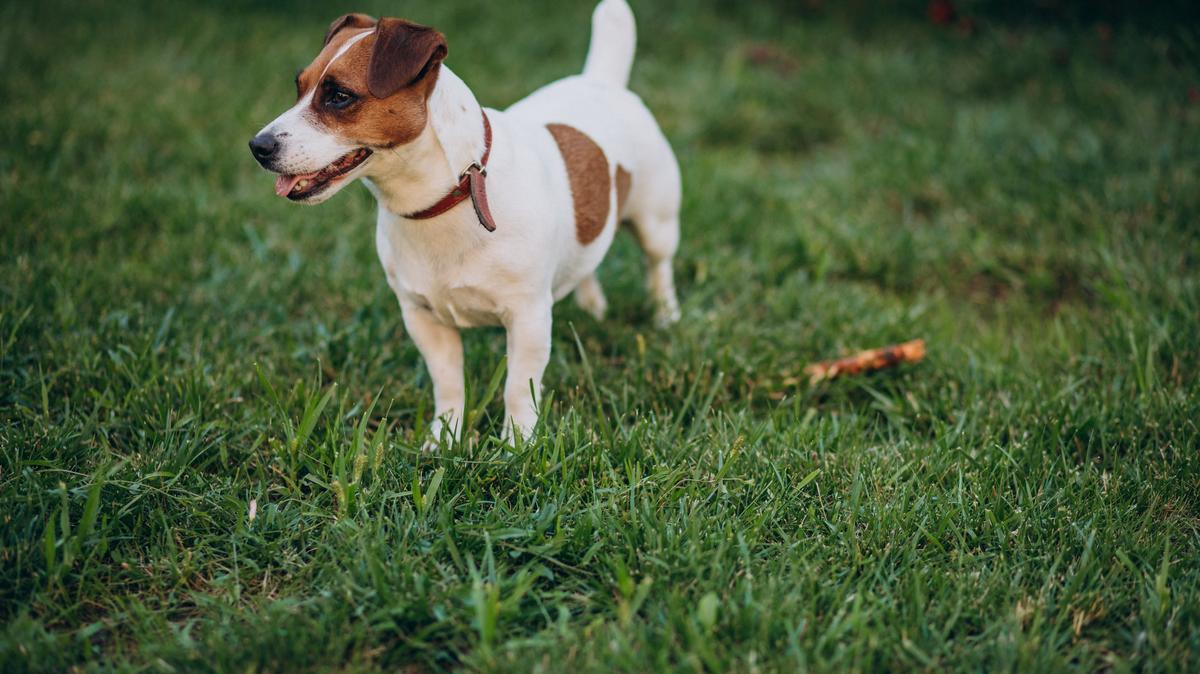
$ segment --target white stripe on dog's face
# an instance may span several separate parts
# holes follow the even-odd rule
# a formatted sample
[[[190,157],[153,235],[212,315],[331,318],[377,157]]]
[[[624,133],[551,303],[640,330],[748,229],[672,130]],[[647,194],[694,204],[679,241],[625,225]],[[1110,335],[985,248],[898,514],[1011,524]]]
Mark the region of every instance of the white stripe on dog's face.
[[[369,17],[359,17],[352,22],[336,21],[321,52],[297,77],[298,102],[265,127],[253,147],[268,147],[265,151],[254,150],[256,158],[267,169],[281,175],[276,181],[276,192],[292,200],[308,203],[323,201],[360,176],[368,175],[377,151],[398,147],[417,139],[428,126],[428,100],[436,84],[439,67],[446,52],[444,38],[434,30],[397,19],[385,19],[375,24]]]
[[[368,30],[351,37],[337,50],[307,92],[303,94],[294,106],[271,122],[260,133],[273,134],[280,143],[279,154],[272,168],[281,174],[303,174],[318,171],[360,146],[342,139],[318,119],[313,108],[313,99],[319,89],[319,85],[332,66],[356,44],[375,32]]]

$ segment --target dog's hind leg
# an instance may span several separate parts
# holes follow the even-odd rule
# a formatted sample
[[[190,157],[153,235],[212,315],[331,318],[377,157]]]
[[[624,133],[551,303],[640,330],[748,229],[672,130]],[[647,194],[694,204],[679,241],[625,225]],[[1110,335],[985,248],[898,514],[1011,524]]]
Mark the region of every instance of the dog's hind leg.
[[[680,213],[682,197],[681,177],[678,164],[670,147],[660,131],[655,128],[653,137],[642,145],[644,156],[632,172],[623,176],[618,172],[618,186],[624,178],[628,188],[627,206],[618,214],[627,218],[639,243],[647,258],[647,285],[656,307],[656,322],[661,328],[678,321],[681,314],[675,288],[672,266],[680,241]]]
[[[652,186],[653,192],[635,187],[636,194],[631,199],[632,208],[628,221],[647,259],[647,285],[656,307],[656,322],[661,328],[672,324],[680,319],[680,310],[675,288],[672,265],[680,240],[679,201],[679,181],[677,172],[668,176],[665,186]]]
[[[658,327],[665,327],[678,321],[681,315],[673,277],[673,259],[678,246],[680,235],[680,226],[677,214],[669,217],[634,220],[635,231],[647,258],[647,285],[656,307],[655,320]]]
[[[598,321],[603,320],[607,307],[607,301],[594,272],[584,279],[576,288],[574,292],[575,301],[581,308],[590,314]]]

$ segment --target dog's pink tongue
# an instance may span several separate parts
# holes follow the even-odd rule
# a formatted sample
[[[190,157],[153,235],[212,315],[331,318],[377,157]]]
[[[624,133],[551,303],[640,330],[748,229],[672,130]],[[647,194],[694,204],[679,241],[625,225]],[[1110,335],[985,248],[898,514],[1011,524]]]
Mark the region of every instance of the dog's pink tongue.
[[[275,186],[275,191],[278,196],[285,197],[289,194],[298,182],[304,179],[310,179],[315,177],[316,173],[299,175],[288,175],[284,174],[278,176]]]

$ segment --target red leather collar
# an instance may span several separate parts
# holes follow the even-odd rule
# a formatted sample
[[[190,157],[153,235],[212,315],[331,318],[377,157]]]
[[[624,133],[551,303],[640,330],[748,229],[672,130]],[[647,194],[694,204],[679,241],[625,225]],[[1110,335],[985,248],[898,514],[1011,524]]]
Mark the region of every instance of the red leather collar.
[[[487,114],[482,112],[485,146],[480,162],[474,163],[462,172],[458,183],[448,194],[429,208],[402,216],[408,219],[421,220],[433,218],[450,210],[467,199],[471,199],[477,216],[481,225],[490,232],[495,231],[496,226],[489,208],[486,189],[487,165],[492,146],[492,129]]]

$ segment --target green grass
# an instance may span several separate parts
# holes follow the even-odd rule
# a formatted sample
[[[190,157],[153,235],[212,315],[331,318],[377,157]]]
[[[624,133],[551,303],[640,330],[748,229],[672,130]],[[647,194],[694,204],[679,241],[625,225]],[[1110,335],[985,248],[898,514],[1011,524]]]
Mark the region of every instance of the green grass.
[[[0,7],[0,671],[29,671],[647,671],[1197,671],[1200,660],[1200,107],[1187,93],[1200,82],[1195,34],[1117,27],[1109,44],[1090,26],[981,23],[971,38],[926,24],[921,13],[792,9],[796,3],[635,2],[642,31],[633,85],[657,113],[681,160],[685,183],[684,242],[676,266],[685,319],[669,332],[654,331],[635,244],[623,234],[600,271],[613,310],[600,324],[567,302],[557,308],[544,430],[513,454],[498,445],[500,400],[481,398],[502,359],[503,334],[476,330],[466,338],[468,380],[476,410],[474,448],[430,456],[418,452],[432,391],[373,253],[373,201],[357,186],[319,209],[284,204],[244,149],[248,136],[290,102],[293,72],[314,54],[334,10],[321,3],[47,3]],[[582,65],[591,2],[369,2],[356,7],[433,23],[449,35],[451,64],[487,104],[502,106]],[[809,388],[801,372],[808,361],[920,336],[931,356],[922,365]]]

